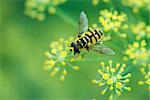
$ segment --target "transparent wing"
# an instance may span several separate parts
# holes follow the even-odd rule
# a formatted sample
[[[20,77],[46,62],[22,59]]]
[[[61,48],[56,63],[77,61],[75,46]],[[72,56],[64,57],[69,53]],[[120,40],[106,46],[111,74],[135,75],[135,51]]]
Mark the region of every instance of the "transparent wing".
[[[115,55],[115,52],[107,46],[103,44],[97,44],[95,45],[90,49],[100,53],[108,55]]]
[[[79,35],[80,35],[88,30],[88,20],[86,15],[84,11],[82,11],[80,15],[79,24]]]

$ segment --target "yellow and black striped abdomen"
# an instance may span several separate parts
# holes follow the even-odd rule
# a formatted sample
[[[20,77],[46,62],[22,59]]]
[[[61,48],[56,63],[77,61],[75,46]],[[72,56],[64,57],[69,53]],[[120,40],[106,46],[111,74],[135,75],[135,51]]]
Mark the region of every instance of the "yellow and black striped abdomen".
[[[88,46],[94,45],[95,44],[100,40],[103,35],[103,33],[98,30],[94,29],[96,30],[90,30],[84,33],[84,35],[87,39],[88,37],[89,43],[88,41]]]
[[[103,33],[98,30],[88,30],[87,32],[83,33],[80,37],[75,40],[76,45],[77,43],[78,48],[82,48],[80,49],[87,47],[88,46],[89,47],[95,44],[100,40],[103,35]]]

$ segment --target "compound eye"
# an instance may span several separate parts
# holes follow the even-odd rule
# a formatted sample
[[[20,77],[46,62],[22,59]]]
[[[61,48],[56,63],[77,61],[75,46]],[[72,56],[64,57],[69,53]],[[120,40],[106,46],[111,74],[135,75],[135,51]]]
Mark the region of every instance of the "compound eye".
[[[70,51],[73,51],[73,48],[70,48]]]

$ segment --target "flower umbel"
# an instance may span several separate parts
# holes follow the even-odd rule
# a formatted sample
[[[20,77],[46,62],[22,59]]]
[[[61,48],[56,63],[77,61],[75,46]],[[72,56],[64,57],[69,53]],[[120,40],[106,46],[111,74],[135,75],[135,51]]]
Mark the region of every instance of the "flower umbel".
[[[150,90],[150,64],[147,64],[149,65],[145,67],[141,67],[140,70],[141,74],[145,77],[137,83],[140,85],[147,85],[148,86],[148,90]]]
[[[131,74],[130,73],[124,74],[126,66],[127,65],[123,64],[122,65],[119,63],[113,64],[111,60],[110,59],[109,64],[105,65],[105,63],[104,62],[100,62],[100,68],[98,70],[98,74],[100,75],[100,79],[98,80],[92,80],[93,83],[98,85],[98,86],[102,88],[102,91],[99,93],[103,95],[110,91],[111,92],[109,98],[110,100],[114,100],[113,99],[116,94],[119,96],[122,94],[123,90],[127,90],[130,91],[131,89],[131,87],[127,87],[126,85],[129,81],[129,77],[131,77]]]
[[[142,41],[138,42],[136,41],[131,44],[129,44],[127,50],[126,48],[125,53],[126,57],[125,55],[124,60],[126,60],[126,61],[130,59],[132,60],[132,62],[134,65],[147,66],[147,65],[149,61],[150,54],[150,50],[149,50],[146,48],[147,44],[147,42],[143,39]]]
[[[26,0],[25,5],[26,9],[25,7],[25,14],[31,17],[32,18],[34,18],[40,21],[44,20],[45,18],[45,16],[47,12],[52,15],[56,13],[57,6],[58,6],[65,3],[67,1],[65,0]]]
[[[131,7],[134,13],[138,13],[140,9],[143,9],[141,8],[148,10],[150,10],[150,5],[149,7],[150,1],[150,0],[136,0],[136,3],[135,0],[122,0],[122,4],[126,6]]]
[[[97,6],[100,2],[101,1],[105,2],[103,3],[107,3],[111,0],[92,0],[92,4],[93,6]]]
[[[126,14],[122,12],[120,13],[117,11],[110,11],[106,9],[104,10],[102,10],[100,11],[99,22],[101,25],[105,33],[110,32],[116,32],[127,29],[128,27],[127,23],[126,25],[127,15]]]
[[[146,25],[146,23],[144,22],[139,22],[139,23],[131,25],[131,29],[132,33],[136,35],[136,40],[139,40],[145,38],[150,38],[150,25]]]
[[[60,39],[57,41],[51,43],[50,46],[50,51],[46,51],[45,54],[48,59],[48,60],[45,61],[45,69],[49,71],[50,71],[50,76],[53,76],[60,71],[62,72],[61,77],[60,75],[60,80],[63,81],[64,81],[66,76],[68,73],[68,69],[71,68],[75,70],[79,70],[79,66],[74,66],[72,63],[82,58],[80,56],[76,57],[75,57],[73,53],[71,53],[69,49],[70,49],[69,46],[70,44],[73,40],[72,36],[69,40]]]

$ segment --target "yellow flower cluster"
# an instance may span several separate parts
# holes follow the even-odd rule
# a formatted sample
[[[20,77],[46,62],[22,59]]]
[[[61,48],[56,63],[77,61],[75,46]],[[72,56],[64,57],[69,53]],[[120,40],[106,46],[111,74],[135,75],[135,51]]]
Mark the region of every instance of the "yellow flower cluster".
[[[98,70],[99,76],[100,74],[100,79],[98,80],[92,80],[93,83],[96,84],[103,89],[103,90],[99,93],[103,95],[107,92],[110,91],[111,93],[109,97],[109,100],[113,100],[113,99],[116,93],[119,97],[122,94],[123,90],[127,90],[130,91],[131,89],[131,87],[127,87],[126,84],[127,83],[130,81],[129,78],[130,76],[131,78],[131,74],[130,73],[124,74],[125,72],[126,65],[124,64],[121,65],[120,63],[113,64],[112,59],[111,61],[110,59],[109,64],[105,65],[105,63],[104,62],[100,62],[100,68]]]
[[[127,19],[127,15],[126,14],[122,12],[120,13],[117,11],[113,11],[113,12],[106,9],[105,10],[101,10],[100,12],[99,21],[98,21],[101,25],[105,33],[109,32],[107,33],[114,32],[118,32],[122,30],[122,31],[128,29],[128,25],[126,23]]]
[[[122,4],[126,6],[131,7],[134,13],[138,13],[140,9],[143,9],[141,8],[148,10],[150,10],[150,6],[149,3],[150,5],[150,0],[135,0],[137,1],[133,0],[122,0]]]
[[[139,23],[131,25],[131,29],[132,33],[136,35],[136,39],[135,37],[136,40],[140,40],[144,38],[150,38],[150,25],[146,25],[145,22],[139,22]]]
[[[131,59],[133,64],[136,65],[143,66],[147,66],[147,65],[149,61],[148,62],[150,55],[150,50],[146,48],[147,44],[147,42],[143,39],[142,41],[138,42],[136,41],[131,44],[129,44],[127,49],[126,49],[124,53],[125,53],[126,56],[124,58],[125,61],[129,61],[127,60]]]
[[[56,7],[66,2],[66,0],[26,0],[25,5],[26,9],[25,7],[25,14],[31,17],[32,18],[34,18],[40,21],[44,20],[45,18],[46,13],[48,12],[50,14],[55,14],[56,12]]]
[[[45,54],[48,59],[45,62],[45,70],[51,71],[50,72],[50,76],[53,76],[60,71],[62,72],[61,77],[60,75],[60,80],[63,81],[64,81],[66,76],[68,73],[68,68],[72,68],[74,70],[79,70],[79,66],[76,66],[72,65],[72,63],[78,60],[81,60],[81,56],[75,57],[73,53],[69,51],[70,44],[73,40],[72,36],[69,40],[60,39],[57,41],[51,43],[50,46],[50,51],[46,51]]]
[[[150,64],[147,64],[149,65],[145,67],[141,67],[140,70],[141,74],[145,77],[137,83],[140,85],[144,85],[144,84],[148,86],[148,90],[150,90]]]
[[[101,0],[92,0],[92,5],[97,6],[100,2]],[[107,3],[111,0],[102,0],[104,3]]]

